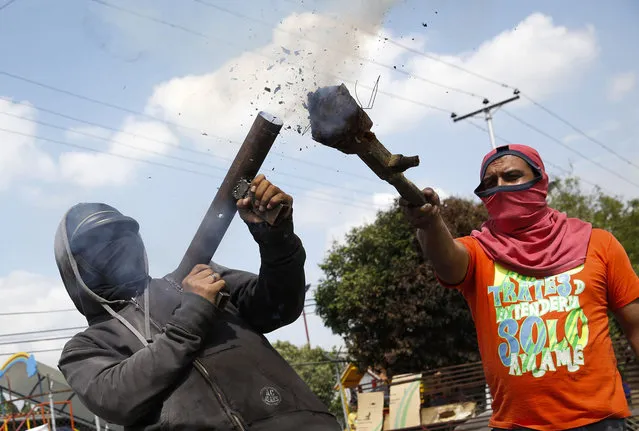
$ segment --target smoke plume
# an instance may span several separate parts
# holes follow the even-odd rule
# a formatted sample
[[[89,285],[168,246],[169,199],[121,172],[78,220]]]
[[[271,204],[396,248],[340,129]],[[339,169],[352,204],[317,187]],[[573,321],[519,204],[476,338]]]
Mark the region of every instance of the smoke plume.
[[[338,85],[345,82],[351,89],[363,62],[360,57],[368,57],[367,49],[380,27],[385,14],[398,0],[370,0],[353,2],[341,7],[339,18],[318,13],[294,13],[285,18],[273,31],[271,43],[254,51],[245,53],[229,61],[215,72],[205,75],[176,78],[158,86],[148,105],[148,109],[155,114],[194,127],[210,124],[215,135],[240,139],[254,116],[261,110],[277,115],[285,121],[286,127],[301,133],[308,124],[308,113],[304,105],[307,93],[327,85]]]

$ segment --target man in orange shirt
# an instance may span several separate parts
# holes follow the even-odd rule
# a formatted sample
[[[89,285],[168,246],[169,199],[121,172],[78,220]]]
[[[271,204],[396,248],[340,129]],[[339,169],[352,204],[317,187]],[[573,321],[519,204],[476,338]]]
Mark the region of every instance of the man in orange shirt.
[[[483,159],[479,185],[474,193],[483,201],[490,218],[479,230],[464,238],[453,239],[439,212],[440,199],[432,189],[424,189],[428,204],[415,208],[404,201],[400,202],[408,219],[415,228],[424,256],[431,261],[442,285],[460,290],[469,305],[475,324],[486,378],[493,397],[490,426],[496,429],[529,429],[547,431],[575,429],[586,430],[620,430],[625,428],[624,418],[630,416],[609,333],[607,310],[613,311],[621,324],[635,352],[639,352],[639,281],[623,248],[613,235],[578,219],[571,218],[547,206],[548,177],[538,151],[523,145],[508,145],[493,150]]]

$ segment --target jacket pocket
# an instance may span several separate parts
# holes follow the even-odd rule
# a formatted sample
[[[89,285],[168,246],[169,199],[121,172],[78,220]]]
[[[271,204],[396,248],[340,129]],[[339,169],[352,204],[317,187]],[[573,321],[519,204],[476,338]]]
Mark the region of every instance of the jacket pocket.
[[[239,345],[235,343],[226,343],[226,344],[211,346],[208,347],[203,350],[200,356],[202,358],[204,358],[208,356],[215,355],[225,351],[239,347]]]
[[[278,415],[304,410],[326,411],[322,404],[287,364],[279,362],[280,357],[275,357],[271,352],[255,347],[255,351],[247,351],[248,347],[238,346],[234,348],[225,348],[201,357],[201,361],[224,395],[231,408],[240,414],[244,421],[248,424]]]

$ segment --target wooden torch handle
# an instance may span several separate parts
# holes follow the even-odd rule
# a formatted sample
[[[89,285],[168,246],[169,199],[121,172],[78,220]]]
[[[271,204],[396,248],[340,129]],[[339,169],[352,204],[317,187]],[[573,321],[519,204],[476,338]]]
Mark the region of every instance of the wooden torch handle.
[[[427,203],[424,193],[401,173],[390,176],[387,180],[390,184],[394,186],[401,196],[408,201],[411,205],[421,206]]]

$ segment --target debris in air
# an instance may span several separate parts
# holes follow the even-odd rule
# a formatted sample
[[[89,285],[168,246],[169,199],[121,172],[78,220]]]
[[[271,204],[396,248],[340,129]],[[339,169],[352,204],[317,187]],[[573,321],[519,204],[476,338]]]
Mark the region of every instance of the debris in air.
[[[267,87],[264,87],[264,90],[268,92],[271,92],[271,88]]]

